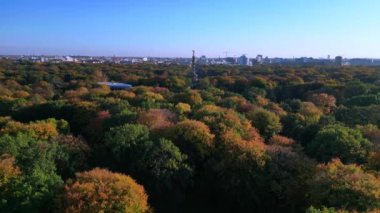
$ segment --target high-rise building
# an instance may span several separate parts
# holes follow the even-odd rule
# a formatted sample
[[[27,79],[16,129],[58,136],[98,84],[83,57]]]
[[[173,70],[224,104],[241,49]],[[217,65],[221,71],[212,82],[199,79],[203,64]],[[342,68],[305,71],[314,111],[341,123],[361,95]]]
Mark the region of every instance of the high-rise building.
[[[341,66],[343,65],[343,60],[342,56],[336,56],[335,59],[335,64]]]
[[[262,64],[263,62],[263,55],[257,55],[256,60],[258,64]]]
[[[245,55],[240,56],[237,60],[237,63],[240,65],[245,65],[243,66],[249,65],[249,60],[247,56]]]

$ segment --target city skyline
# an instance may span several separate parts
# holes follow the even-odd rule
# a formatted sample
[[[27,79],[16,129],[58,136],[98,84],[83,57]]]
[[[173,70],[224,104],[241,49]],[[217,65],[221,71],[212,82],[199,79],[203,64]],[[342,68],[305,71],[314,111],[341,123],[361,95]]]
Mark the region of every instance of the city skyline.
[[[191,51],[189,55],[183,56],[152,56],[130,55],[129,56],[123,55],[95,55],[73,54],[0,54],[0,58],[7,58],[40,57],[60,58],[65,57],[78,57],[101,58],[137,58],[144,59],[142,58],[152,59],[156,58],[169,59],[192,59]],[[236,55],[238,54],[212,57],[206,56],[208,55],[203,55],[195,54],[196,60],[204,58],[211,59],[223,59],[232,58],[237,59],[243,57],[250,59],[255,59],[258,57],[273,59],[289,59],[287,60],[296,59],[316,59],[333,60],[337,57],[342,57],[342,59],[367,59],[380,60],[380,58],[370,57],[346,57],[339,55],[335,56],[331,55],[327,55],[319,57],[314,57],[305,55],[297,57],[288,57],[270,56],[259,54],[251,55],[244,54]],[[226,52],[223,53],[226,54]]]
[[[378,14],[380,3],[373,0],[339,0],[333,1],[323,0],[319,1],[315,0],[304,1],[298,0],[280,1],[250,1],[246,0],[205,2],[198,0],[165,1],[151,0],[141,2],[116,0],[108,1],[78,1],[71,0],[56,2],[41,0],[32,1],[18,0],[0,3],[0,19],[3,23],[0,27],[0,55],[71,55],[165,57],[189,57],[191,49],[196,49],[198,56],[205,55],[211,58],[225,57],[225,54],[238,57],[243,54],[254,57],[258,54],[271,57],[291,58],[304,56],[317,58],[334,57],[340,55],[346,58],[380,58],[380,43],[378,39],[380,35],[380,14]]]

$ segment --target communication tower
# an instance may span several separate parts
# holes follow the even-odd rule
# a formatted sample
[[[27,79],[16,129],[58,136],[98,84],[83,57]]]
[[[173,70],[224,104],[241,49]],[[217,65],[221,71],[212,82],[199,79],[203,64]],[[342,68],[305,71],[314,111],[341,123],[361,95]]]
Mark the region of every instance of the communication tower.
[[[197,68],[195,62],[195,50],[191,51],[193,52],[192,59],[192,66],[193,82],[193,86],[195,86],[197,84],[198,80]]]

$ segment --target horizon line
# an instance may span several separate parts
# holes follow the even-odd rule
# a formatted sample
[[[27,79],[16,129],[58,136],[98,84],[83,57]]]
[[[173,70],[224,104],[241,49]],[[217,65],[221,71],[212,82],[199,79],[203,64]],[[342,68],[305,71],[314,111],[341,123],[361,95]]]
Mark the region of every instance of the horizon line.
[[[114,58],[112,57],[119,58],[184,58],[188,59],[189,57],[191,60],[192,56],[191,57],[190,53],[188,57],[178,56],[132,56],[110,55],[96,55],[64,54],[0,54],[0,57],[4,57],[25,56],[36,56],[57,57],[55,56],[63,57],[67,56],[74,57],[107,57]],[[255,58],[260,55],[264,58],[268,58],[267,57],[272,59],[276,58],[289,59],[303,58],[324,59],[330,59],[326,57],[301,56],[286,57],[274,56],[266,56],[262,54],[257,54],[256,56],[252,57],[248,57],[247,54],[243,54],[239,56],[233,55],[235,56],[220,57],[222,56],[214,57],[207,57],[207,55],[203,55],[197,56],[195,57],[198,58],[205,56],[205,57],[210,59],[227,58],[238,58],[244,55],[248,58]],[[334,60],[336,56],[337,57],[343,57],[343,59],[380,59],[380,58],[372,57],[345,57],[341,55],[331,56],[330,60]]]

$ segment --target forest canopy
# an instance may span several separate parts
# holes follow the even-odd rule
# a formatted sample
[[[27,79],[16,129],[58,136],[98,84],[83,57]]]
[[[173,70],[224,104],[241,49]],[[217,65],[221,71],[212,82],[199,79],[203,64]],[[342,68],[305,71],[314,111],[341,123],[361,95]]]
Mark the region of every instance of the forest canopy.
[[[254,212],[375,212],[380,210],[380,67],[349,66],[287,66],[257,65],[249,67],[211,65],[198,67],[199,81],[193,82],[191,68],[183,66],[143,64],[133,65],[111,64],[35,63],[0,60],[0,212]],[[109,86],[97,84],[102,81],[130,83],[132,88],[113,91]]]

